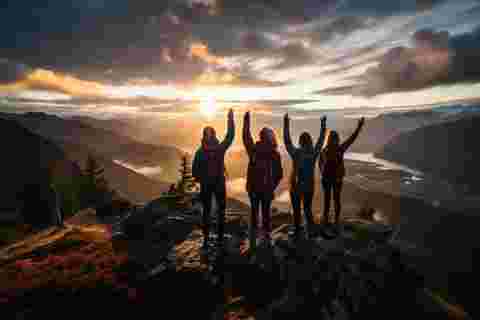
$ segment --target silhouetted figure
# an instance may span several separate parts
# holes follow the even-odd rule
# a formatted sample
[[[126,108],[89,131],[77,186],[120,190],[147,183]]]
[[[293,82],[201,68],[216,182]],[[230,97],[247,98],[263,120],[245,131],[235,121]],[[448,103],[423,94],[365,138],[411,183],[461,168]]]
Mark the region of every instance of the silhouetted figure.
[[[321,121],[321,133],[314,148],[311,135],[307,132],[303,132],[299,138],[299,147],[295,147],[292,142],[290,132],[290,119],[287,113],[284,118],[284,141],[286,149],[293,161],[293,168],[290,181],[290,197],[294,215],[295,239],[299,236],[302,203],[304,212],[304,222],[306,229],[306,237],[310,238],[314,224],[312,210],[312,202],[315,190],[315,163],[319,155],[324,142],[326,117],[323,117]]]
[[[212,197],[214,194],[217,204],[217,220],[218,218],[217,231],[218,235],[217,240],[217,245],[221,250],[223,247],[224,225],[226,202],[225,168],[224,160],[225,154],[232,143],[235,135],[235,130],[233,110],[230,110],[228,114],[228,127],[225,139],[220,143],[216,136],[215,128],[209,127],[205,127],[203,131],[203,136],[201,146],[196,152],[192,166],[192,175],[200,184],[200,193],[203,209],[203,220],[202,218],[204,240],[203,244],[202,251],[206,252],[208,245],[208,238],[210,226],[210,213],[212,206]]]
[[[278,147],[274,131],[269,128],[264,128],[260,131],[259,140],[255,144],[251,135],[250,128],[250,113],[248,112],[244,115],[243,138],[243,142],[249,157],[249,161],[247,175],[247,183],[246,187],[249,197],[251,205],[251,220],[249,232],[249,237],[250,249],[253,254],[256,247],[256,236],[257,220],[260,208],[261,206],[263,234],[266,241],[268,244],[271,239],[271,204],[274,197],[274,192],[283,177],[283,172],[280,155],[277,149]]]
[[[52,224],[57,226],[59,227],[63,227],[64,225],[63,218],[63,214],[62,210],[60,197],[59,194],[55,188],[51,183],[48,190],[49,194],[49,209],[51,213],[52,219]]]
[[[334,205],[335,207],[335,222],[338,231],[341,209],[341,194],[344,175],[345,177],[344,154],[353,143],[358,136],[364,124],[365,119],[361,118],[355,131],[347,140],[342,143],[340,141],[340,137],[336,131],[330,131],[327,140],[327,144],[320,154],[319,165],[322,176],[322,184],[324,191],[324,210],[323,217],[326,224],[329,224],[329,218],[330,202],[333,190]]]

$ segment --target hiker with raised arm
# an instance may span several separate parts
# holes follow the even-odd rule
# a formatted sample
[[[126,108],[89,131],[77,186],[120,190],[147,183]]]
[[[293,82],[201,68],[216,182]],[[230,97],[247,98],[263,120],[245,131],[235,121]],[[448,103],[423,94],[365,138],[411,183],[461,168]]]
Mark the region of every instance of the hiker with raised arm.
[[[293,210],[294,224],[294,238],[298,240],[300,233],[300,225],[302,206],[303,205],[305,232],[305,237],[308,239],[313,236],[313,229],[314,223],[312,209],[312,203],[315,190],[315,163],[319,155],[324,142],[326,117],[321,118],[321,129],[319,137],[314,147],[311,135],[307,132],[303,132],[299,138],[299,146],[294,146],[291,139],[290,130],[290,119],[287,113],[284,118],[284,143],[287,151],[293,162],[293,168],[290,180],[290,197]]]
[[[261,207],[263,240],[270,245],[272,228],[271,223],[271,205],[274,198],[274,191],[278,186],[283,176],[283,172],[280,154],[278,151],[277,139],[273,130],[265,127],[260,132],[258,141],[254,143],[250,130],[250,112],[247,112],[244,117],[243,132],[243,142],[249,158],[246,188],[249,196],[251,207],[251,218],[249,232],[249,240],[250,252],[253,256],[256,248],[256,242],[257,220]]]
[[[203,130],[203,136],[201,141],[201,145],[195,154],[192,166],[192,174],[196,181],[200,182],[200,196],[203,208],[202,225],[203,236],[204,238],[202,249],[203,254],[208,253],[208,242],[211,218],[210,213],[212,206],[212,197],[215,196],[217,207],[217,246],[221,251],[223,248],[224,226],[226,203],[226,186],[225,167],[224,160],[227,149],[232,145],[235,133],[234,114],[231,108],[228,113],[228,127],[226,136],[222,142],[218,140],[214,127],[205,127]]]
[[[329,214],[331,197],[333,192],[335,215],[335,221],[336,231],[339,233],[341,208],[341,194],[344,175],[345,177],[344,154],[357,138],[366,120],[362,117],[358,122],[357,128],[349,138],[342,143],[341,143],[339,135],[336,131],[330,129],[326,142],[326,146],[321,150],[319,161],[319,165],[322,176],[322,184],[324,192],[324,207],[323,218],[326,225],[329,225]]]

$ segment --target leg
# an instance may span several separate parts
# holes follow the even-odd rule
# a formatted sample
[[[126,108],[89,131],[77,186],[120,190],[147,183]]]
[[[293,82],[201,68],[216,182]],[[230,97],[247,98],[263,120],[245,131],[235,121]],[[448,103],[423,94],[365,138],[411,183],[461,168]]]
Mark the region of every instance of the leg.
[[[258,194],[254,193],[249,194],[249,195],[251,206],[250,226],[249,227],[249,238],[250,252],[254,252],[256,248],[256,234],[258,222],[257,220],[259,211],[259,205],[260,205],[259,201]]]
[[[323,219],[325,224],[328,224],[329,222],[330,201],[331,199],[331,185],[328,180],[322,179],[322,183],[324,194],[324,206]]]
[[[264,195],[262,198],[261,202],[262,210],[262,224],[263,232],[264,232],[267,243],[269,243],[271,239],[271,233],[272,229],[271,220],[271,205],[273,197],[273,195]]]
[[[218,207],[217,216],[218,221],[217,222],[217,247],[221,250],[223,249],[224,237],[225,214],[226,206],[226,188],[225,183],[218,183],[215,189],[215,196],[217,203]]]
[[[314,223],[313,219],[312,206],[313,196],[313,192],[304,192],[303,197],[304,218],[305,221],[306,231],[307,236],[310,237],[312,234]]]
[[[335,215],[335,223],[338,227],[340,221],[341,207],[341,194],[343,182],[342,180],[337,180],[339,181],[335,181],[333,188],[334,197]]]
[[[294,232],[295,236],[299,235],[300,226],[301,214],[301,209],[300,196],[298,192],[299,191],[291,190],[290,193],[291,203],[293,211],[294,228]]]
[[[200,193],[203,210],[202,215],[202,230],[204,238],[204,242],[203,244],[205,248],[206,246],[208,241],[210,222],[210,213],[212,205],[212,193],[210,189],[207,185],[201,185],[201,195]]]

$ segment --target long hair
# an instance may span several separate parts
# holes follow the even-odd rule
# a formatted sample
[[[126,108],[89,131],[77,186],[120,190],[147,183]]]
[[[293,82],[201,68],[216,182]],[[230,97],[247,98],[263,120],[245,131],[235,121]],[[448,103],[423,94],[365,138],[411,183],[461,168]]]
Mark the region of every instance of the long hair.
[[[338,147],[339,144],[340,146],[340,138],[338,132],[334,130],[331,130],[329,129],[325,140],[322,149],[323,150],[327,149],[325,148]]]
[[[216,136],[216,132],[214,128],[209,126],[208,126],[203,129],[202,144],[203,146],[214,145],[218,144],[219,142],[218,138]]]
[[[275,132],[271,128],[265,127],[260,131],[259,136],[259,142],[262,143],[269,145],[270,145],[274,148],[272,149],[276,149],[278,148],[278,144]]]
[[[301,147],[303,149],[307,151],[313,151],[314,147],[313,146],[313,140],[311,136],[308,132],[304,132],[300,135],[299,140],[299,144]]]

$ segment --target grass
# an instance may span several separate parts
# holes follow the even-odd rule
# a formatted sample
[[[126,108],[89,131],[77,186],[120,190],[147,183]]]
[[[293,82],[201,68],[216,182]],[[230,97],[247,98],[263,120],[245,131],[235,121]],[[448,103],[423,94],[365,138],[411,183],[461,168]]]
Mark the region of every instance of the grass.
[[[75,290],[79,288],[105,286],[115,291],[129,290],[129,286],[122,272],[128,262],[128,258],[125,253],[114,252],[108,237],[91,236],[92,231],[86,231],[78,228],[69,232],[62,238],[42,246],[35,248],[27,254],[21,252],[18,257],[2,265],[0,269],[0,282],[2,286],[0,290],[0,302],[5,301],[12,302],[23,299],[23,293],[49,288],[49,290],[70,289]],[[7,232],[13,232],[13,238],[15,229],[1,228]]]
[[[30,231],[28,227],[29,226],[21,225],[15,225],[9,224],[7,225],[0,225],[0,247],[3,246],[10,244],[21,239],[26,236],[29,232]]]

